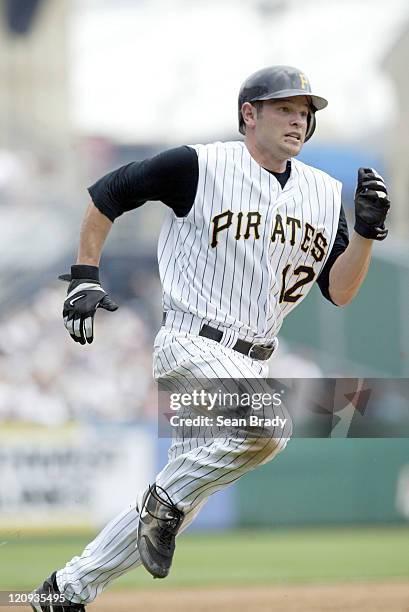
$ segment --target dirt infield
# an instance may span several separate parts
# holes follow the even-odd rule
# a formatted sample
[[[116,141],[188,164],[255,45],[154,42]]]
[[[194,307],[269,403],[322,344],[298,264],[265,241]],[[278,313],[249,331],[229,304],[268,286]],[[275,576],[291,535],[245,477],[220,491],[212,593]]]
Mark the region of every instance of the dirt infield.
[[[96,602],[87,606],[87,611],[97,612],[215,612],[272,612],[409,612],[409,581],[391,581],[385,582],[343,583],[319,585],[313,584],[246,588],[170,589],[123,591],[113,591],[104,593]],[[3,612],[12,612],[17,607],[2,607]]]
[[[297,585],[243,588],[181,589],[129,592],[107,592],[94,604],[86,609],[94,612],[165,612],[203,612],[207,611],[228,612],[246,611],[251,612],[315,612],[328,611],[351,612],[409,612],[409,582],[391,581],[379,583],[345,583],[322,585]]]

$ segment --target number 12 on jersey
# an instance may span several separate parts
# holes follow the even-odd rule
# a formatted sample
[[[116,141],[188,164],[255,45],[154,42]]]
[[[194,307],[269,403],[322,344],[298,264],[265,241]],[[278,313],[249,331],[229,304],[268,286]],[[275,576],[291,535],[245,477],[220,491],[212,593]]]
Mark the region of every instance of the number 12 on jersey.
[[[315,277],[315,272],[311,266],[301,265],[294,269],[293,275],[300,277],[290,287],[286,288],[286,285],[288,273],[291,267],[291,264],[287,264],[282,271],[282,285],[280,293],[279,302],[280,303],[286,302],[293,303],[297,302],[304,295],[301,293],[296,293],[299,288],[313,281]]]

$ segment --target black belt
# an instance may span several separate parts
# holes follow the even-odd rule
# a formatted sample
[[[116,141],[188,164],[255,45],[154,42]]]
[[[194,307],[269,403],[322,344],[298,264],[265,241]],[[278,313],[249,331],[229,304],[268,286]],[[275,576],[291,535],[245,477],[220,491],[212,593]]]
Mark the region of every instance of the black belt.
[[[248,356],[253,359],[262,360],[266,360],[270,358],[276,347],[275,342],[264,345],[258,344],[254,344],[244,340],[238,339],[232,348],[236,351]],[[204,323],[199,332],[199,336],[202,336],[220,343],[224,332]],[[166,312],[163,315],[163,324],[165,324],[166,318]]]
[[[261,360],[266,360],[270,358],[275,349],[275,343],[269,344],[268,345],[254,344],[244,340],[238,339],[232,347],[235,350],[254,359]],[[204,324],[200,330],[199,335],[213,340],[217,342],[220,342],[223,336],[223,332],[206,324]]]

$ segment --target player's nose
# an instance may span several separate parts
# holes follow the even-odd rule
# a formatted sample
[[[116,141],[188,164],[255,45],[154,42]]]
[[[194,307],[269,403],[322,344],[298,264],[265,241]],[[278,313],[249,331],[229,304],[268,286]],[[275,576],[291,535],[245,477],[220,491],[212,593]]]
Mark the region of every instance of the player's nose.
[[[290,120],[292,125],[297,125],[301,126],[305,124],[307,120],[307,119],[303,113],[297,111],[293,113]]]

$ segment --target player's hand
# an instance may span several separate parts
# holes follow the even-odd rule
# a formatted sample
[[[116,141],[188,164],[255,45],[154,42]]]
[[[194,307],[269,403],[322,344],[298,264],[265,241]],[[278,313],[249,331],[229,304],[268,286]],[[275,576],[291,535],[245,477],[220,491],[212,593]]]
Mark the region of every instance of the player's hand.
[[[109,311],[114,311],[118,309],[118,305],[110,298],[100,284],[98,267],[85,265],[76,265],[71,267],[71,274],[64,274],[58,277],[62,280],[69,281],[69,284],[66,298],[64,302],[63,312],[64,324],[70,335],[74,341],[84,345],[86,342],[92,343],[93,339],[94,317],[97,308],[102,308]]]
[[[385,228],[385,221],[390,205],[387,189],[383,179],[374,169],[368,168],[359,168],[357,187],[355,195],[355,231],[365,238],[376,240],[384,240],[389,231]]]

